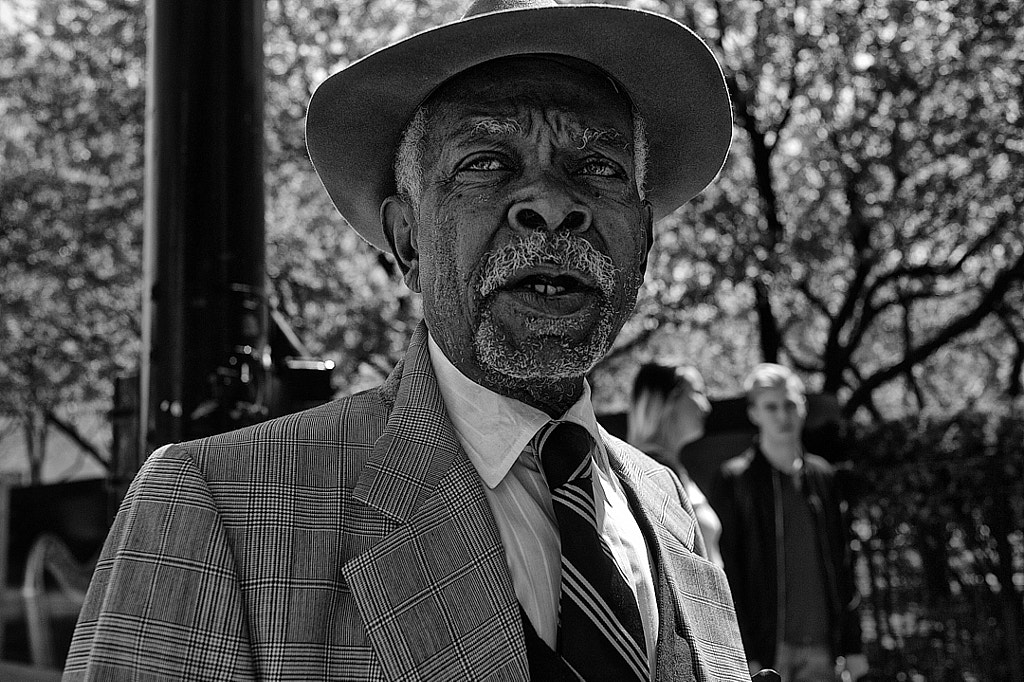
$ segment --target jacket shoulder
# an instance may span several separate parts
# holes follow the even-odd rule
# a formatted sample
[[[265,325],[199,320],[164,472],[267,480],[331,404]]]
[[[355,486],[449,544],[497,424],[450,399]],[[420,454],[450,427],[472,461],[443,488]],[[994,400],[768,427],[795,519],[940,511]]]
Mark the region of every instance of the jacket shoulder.
[[[601,437],[605,444],[613,449],[616,454],[631,461],[642,468],[647,469],[655,469],[663,466],[628,442],[613,435],[601,427],[600,432]]]
[[[382,393],[380,386],[318,406],[232,431],[178,444],[170,448],[178,457],[185,453],[206,477],[215,479],[236,478],[235,474],[250,470],[253,464],[277,460],[283,468],[303,458],[314,458],[319,461],[352,458],[354,453],[367,452],[384,431],[392,405]]]
[[[631,444],[613,435],[602,429],[601,436],[610,450],[624,463],[630,464],[655,480],[659,480],[664,484],[674,488],[672,481],[677,480],[676,474],[670,469]]]
[[[727,478],[734,478],[742,475],[749,470],[754,459],[755,452],[750,448],[740,454],[727,460],[721,465],[720,472],[721,476]]]
[[[804,458],[804,467],[808,470],[812,470],[824,474],[832,475],[835,471],[835,467],[822,457],[812,453],[805,453]]]

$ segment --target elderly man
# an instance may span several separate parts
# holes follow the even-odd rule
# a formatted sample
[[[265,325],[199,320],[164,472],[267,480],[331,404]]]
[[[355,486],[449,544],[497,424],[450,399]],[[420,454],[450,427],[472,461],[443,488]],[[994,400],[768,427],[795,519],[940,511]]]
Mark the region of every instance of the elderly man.
[[[598,427],[584,376],[605,353],[631,311],[644,273],[654,222],[697,194],[721,168],[732,135],[729,103],[717,61],[692,32],[666,17],[620,8],[511,0],[503,7],[486,0],[473,5],[464,18],[379,51],[326,79],[310,102],[306,131],[312,162],[340,212],[368,242],[395,255],[409,287],[422,294],[425,320],[414,333],[404,359],[380,388],[242,431],[163,448],[148,459],[125,500],[101,557],[68,657],[68,678],[500,680],[740,680],[748,674],[725,576],[707,557],[691,507],[675,475]]]

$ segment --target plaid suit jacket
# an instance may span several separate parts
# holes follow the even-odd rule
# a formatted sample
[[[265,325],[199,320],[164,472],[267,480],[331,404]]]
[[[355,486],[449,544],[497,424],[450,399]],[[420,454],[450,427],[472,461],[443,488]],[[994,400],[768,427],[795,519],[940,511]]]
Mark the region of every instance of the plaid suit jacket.
[[[150,457],[133,482],[107,539],[78,623],[66,664],[65,679],[311,680],[318,679],[419,680],[526,680],[528,672],[522,624],[498,531],[477,473],[460,446],[445,410],[427,353],[425,328],[421,323],[403,361],[381,387],[324,406],[230,433],[170,447]],[[658,679],[666,679],[680,635],[692,644],[697,680],[749,680],[725,574],[703,557],[693,513],[675,476],[629,446],[605,434],[613,466],[631,496],[657,564],[662,627],[659,638]]]

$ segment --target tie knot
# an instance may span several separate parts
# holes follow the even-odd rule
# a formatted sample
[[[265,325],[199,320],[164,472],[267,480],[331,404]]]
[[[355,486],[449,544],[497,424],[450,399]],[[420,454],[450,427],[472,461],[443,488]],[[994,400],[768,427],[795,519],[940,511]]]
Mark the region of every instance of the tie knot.
[[[538,449],[549,487],[553,490],[565,484],[573,475],[589,454],[592,446],[592,438],[586,429],[578,424],[567,422],[553,422],[541,432]]]

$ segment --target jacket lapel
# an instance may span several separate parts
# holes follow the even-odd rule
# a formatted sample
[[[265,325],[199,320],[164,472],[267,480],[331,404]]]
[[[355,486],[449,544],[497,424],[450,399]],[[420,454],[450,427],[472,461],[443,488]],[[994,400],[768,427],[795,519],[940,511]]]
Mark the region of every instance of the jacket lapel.
[[[731,682],[749,677],[730,592],[724,573],[715,565],[694,551],[697,524],[687,499],[685,507],[681,505],[673,474],[638,451],[602,431],[612,467],[626,488],[635,516],[645,532],[657,569],[660,620],[656,680],[677,679],[680,669],[691,669],[697,680]],[[692,662],[674,660],[673,654],[678,645],[672,641],[674,637],[683,637],[693,652]]]
[[[360,474],[353,493],[368,515],[385,517],[389,531],[373,547],[346,564],[342,569],[363,619],[370,640],[389,679],[527,679],[526,652],[518,608],[498,530],[478,476],[458,442],[445,410],[429,359],[425,328],[421,323],[413,337],[403,365],[395,370],[400,373],[393,408],[385,429]]]

